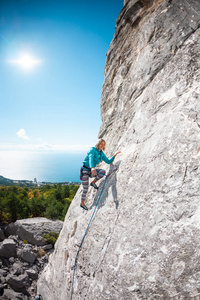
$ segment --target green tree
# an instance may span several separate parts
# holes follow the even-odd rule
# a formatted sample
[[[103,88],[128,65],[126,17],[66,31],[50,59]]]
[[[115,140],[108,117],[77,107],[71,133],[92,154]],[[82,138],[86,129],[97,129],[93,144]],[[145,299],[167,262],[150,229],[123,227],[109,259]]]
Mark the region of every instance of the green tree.
[[[59,185],[55,188],[54,193],[54,195],[57,200],[62,202],[63,199],[62,194],[62,189],[61,185]]]
[[[11,222],[15,222],[17,219],[18,211],[18,207],[19,199],[17,195],[17,194],[12,191],[9,195],[7,201],[7,210],[10,214]]]
[[[46,206],[45,203],[44,198],[41,194],[39,197],[34,197],[30,200],[31,204],[30,205],[31,217],[39,217],[44,215],[45,207]]]
[[[64,206],[61,202],[56,201],[56,199],[53,199],[49,204],[47,207],[45,212],[44,215],[46,218],[55,219],[60,219],[62,218],[62,214]]]
[[[62,194],[63,198],[68,198],[70,195],[70,189],[68,185],[65,185],[63,188]]]

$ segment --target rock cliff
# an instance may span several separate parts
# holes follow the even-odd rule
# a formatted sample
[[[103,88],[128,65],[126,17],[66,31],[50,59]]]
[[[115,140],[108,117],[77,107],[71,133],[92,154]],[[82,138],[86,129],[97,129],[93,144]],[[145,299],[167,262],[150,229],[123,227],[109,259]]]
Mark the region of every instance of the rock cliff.
[[[109,176],[95,216],[79,253],[74,281],[73,299],[105,299],[109,300],[122,299],[200,299],[200,177],[199,158],[197,152],[200,142],[200,106],[199,87],[200,73],[199,69],[200,37],[200,4],[199,0],[126,0],[117,20],[116,31],[107,54],[105,69],[105,79],[102,90],[101,107],[102,125],[99,132],[99,137],[103,137],[107,143],[106,155],[110,155],[120,148],[122,153],[116,157],[112,166],[100,165],[108,172],[118,165],[118,171]],[[54,252],[51,256],[48,264],[38,282],[38,292],[42,295],[44,300],[65,300],[70,298],[75,257],[103,185],[103,180],[97,193],[92,188],[89,190],[87,204],[90,208],[88,212],[82,211],[79,206],[81,189],[77,192],[68,212]]]

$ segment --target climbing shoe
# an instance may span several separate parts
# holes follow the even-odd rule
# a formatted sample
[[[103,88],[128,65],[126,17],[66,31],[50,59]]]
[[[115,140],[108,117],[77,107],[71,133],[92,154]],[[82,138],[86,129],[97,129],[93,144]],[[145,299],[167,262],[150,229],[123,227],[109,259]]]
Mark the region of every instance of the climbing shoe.
[[[80,203],[80,208],[81,206],[84,210],[88,210],[88,209],[86,205],[81,205]]]
[[[94,183],[89,184],[96,189],[98,189],[98,186]]]

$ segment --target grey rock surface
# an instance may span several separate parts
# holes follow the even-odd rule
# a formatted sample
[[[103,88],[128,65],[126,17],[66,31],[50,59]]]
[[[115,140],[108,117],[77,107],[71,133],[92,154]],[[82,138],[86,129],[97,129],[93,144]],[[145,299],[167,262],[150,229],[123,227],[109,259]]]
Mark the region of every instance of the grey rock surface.
[[[28,296],[24,295],[21,293],[19,293],[9,289],[5,289],[4,292],[3,296],[1,298],[2,300],[6,299],[4,300],[28,300]]]
[[[21,258],[22,260],[33,264],[35,261],[37,256],[36,253],[33,252],[26,248],[22,249],[19,249],[17,252],[17,256]]]
[[[24,300],[34,300],[36,295],[37,289],[37,285],[36,285],[39,273],[43,270],[48,261],[49,256],[54,250],[52,246],[48,244],[44,246],[40,247],[32,244],[27,244],[27,241],[22,241],[18,235],[9,235],[9,239],[5,239],[0,244],[0,299],[5,300],[21,299]]]
[[[35,270],[31,269],[30,269],[25,272],[28,274],[29,278],[33,279],[31,280],[36,280],[38,278],[38,274]]]
[[[29,278],[27,274],[23,274],[18,276],[14,275],[9,275],[9,277],[7,281],[10,287],[15,291],[19,291],[30,286],[30,282]]]
[[[1,276],[6,277],[7,275],[7,271],[3,269],[0,269],[0,277],[3,277]]]
[[[55,232],[59,233],[62,228],[63,224],[63,222],[59,220],[52,220],[45,218],[42,217],[38,218],[33,218],[18,220],[14,223],[11,223],[4,228],[4,231],[7,236],[12,235],[17,235],[19,236],[21,240],[25,240],[32,244],[38,245],[38,246],[47,244],[47,241],[44,239],[43,234],[46,234],[50,232]]]
[[[16,256],[16,243],[12,240],[14,239],[6,239],[2,242],[0,242],[0,256],[4,257],[9,258],[13,256]]]
[[[2,241],[6,238],[2,229],[0,227],[0,241]]]
[[[94,218],[88,231],[79,253],[74,281],[73,299],[140,300],[168,299],[179,300],[200,299],[200,174],[198,149],[200,142],[200,28],[200,0],[174,0],[168,1],[128,0],[125,4],[117,20],[116,31],[107,54],[105,69],[105,80],[103,86],[101,101],[101,109],[102,125],[99,132],[99,137],[103,137],[107,143],[107,156],[111,156],[117,150],[122,150],[111,166],[100,164],[108,172],[118,166],[118,171],[109,176]],[[101,181],[99,190],[96,192],[90,188],[87,197],[88,212],[82,211],[79,206],[82,187],[77,193],[67,213],[63,228],[57,241],[54,253],[50,257],[49,262],[38,281],[38,292],[42,295],[44,300],[58,300],[70,299],[75,258],[103,185]]]
[[[45,250],[49,250],[53,248],[52,244],[48,244],[41,247],[43,248],[41,249]]]

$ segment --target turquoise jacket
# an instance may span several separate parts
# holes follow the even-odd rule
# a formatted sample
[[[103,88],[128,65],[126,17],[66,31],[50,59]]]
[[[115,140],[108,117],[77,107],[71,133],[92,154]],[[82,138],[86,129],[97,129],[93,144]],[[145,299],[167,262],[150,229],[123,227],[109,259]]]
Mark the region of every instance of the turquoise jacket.
[[[88,153],[87,154],[83,162],[83,165],[89,168],[95,167],[93,168],[95,168],[97,164],[99,164],[102,160],[108,164],[112,163],[114,159],[114,155],[111,159],[108,159],[106,155],[105,155],[103,151],[99,151],[96,147],[92,147]]]

